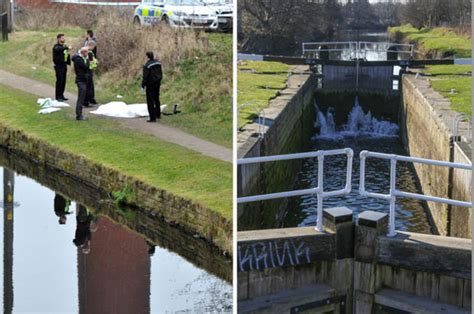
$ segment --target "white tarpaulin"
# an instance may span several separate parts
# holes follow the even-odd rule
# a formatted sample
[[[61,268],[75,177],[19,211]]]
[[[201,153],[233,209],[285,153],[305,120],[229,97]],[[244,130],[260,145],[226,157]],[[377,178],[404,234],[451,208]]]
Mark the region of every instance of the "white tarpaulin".
[[[40,110],[38,113],[41,114],[48,114],[58,111],[62,110],[60,108],[48,107],[50,108],[45,108]]]
[[[132,118],[145,117],[149,115],[146,104],[136,104],[128,105],[124,102],[111,102],[100,106],[94,111],[89,112],[98,115],[102,115],[111,117],[122,118]],[[161,111],[163,112],[167,105],[161,105]]]
[[[41,98],[37,100],[37,104],[38,104],[43,108],[48,108],[52,107],[57,108],[66,107],[70,107],[70,105],[66,103],[57,101],[50,98],[45,98],[43,99]]]
[[[69,107],[69,104],[48,98],[41,98],[37,100],[37,104],[42,108],[38,113],[41,114],[49,114],[55,112],[60,111],[62,107]]]

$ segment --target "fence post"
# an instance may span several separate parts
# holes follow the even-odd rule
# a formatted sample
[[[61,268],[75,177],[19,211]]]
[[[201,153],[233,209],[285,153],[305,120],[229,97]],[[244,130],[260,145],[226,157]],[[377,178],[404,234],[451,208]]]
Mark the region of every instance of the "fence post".
[[[345,313],[348,314],[352,313],[353,303],[353,270],[354,242],[354,232],[353,211],[346,207],[328,208],[324,210],[324,232],[335,234],[336,259],[332,278],[330,279],[331,285],[336,290],[338,295],[345,295]]]
[[[372,313],[376,286],[375,269],[374,257],[375,259],[377,237],[381,235],[386,235],[388,230],[388,222],[389,218],[387,214],[371,211],[364,211],[359,215],[358,222],[355,233],[354,272],[354,287],[355,309],[355,313]]]

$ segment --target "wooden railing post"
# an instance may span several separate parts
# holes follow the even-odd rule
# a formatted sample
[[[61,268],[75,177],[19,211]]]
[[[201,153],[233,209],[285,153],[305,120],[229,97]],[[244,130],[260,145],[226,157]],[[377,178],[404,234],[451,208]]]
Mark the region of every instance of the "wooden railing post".
[[[345,296],[345,300],[343,307],[345,310],[339,313],[352,313],[353,303],[353,268],[354,246],[354,232],[353,211],[346,207],[337,207],[324,210],[324,228],[325,232],[334,234],[336,253],[334,264],[334,270],[330,279],[331,286],[336,290],[338,295]]]
[[[372,313],[374,298],[376,287],[376,278],[375,274],[376,268],[374,261],[376,253],[376,242],[378,236],[387,234],[388,230],[388,215],[382,213],[371,211],[364,211],[359,215],[358,222],[355,233],[354,262],[354,287],[355,309],[355,313]]]

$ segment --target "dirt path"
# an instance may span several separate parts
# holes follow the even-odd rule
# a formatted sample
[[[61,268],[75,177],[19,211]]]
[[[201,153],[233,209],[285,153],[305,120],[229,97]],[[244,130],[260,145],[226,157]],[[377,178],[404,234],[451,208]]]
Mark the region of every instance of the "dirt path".
[[[176,128],[164,125],[158,122],[154,124],[146,123],[146,118],[122,119],[116,119],[123,127],[155,136],[160,139],[166,141],[176,144],[201,153],[210,157],[228,162],[232,162],[232,150],[230,149],[196,137]],[[0,84],[24,91],[42,97],[49,97],[54,98],[54,87],[43,83],[0,70]],[[70,100],[66,101],[74,108],[77,99],[76,95],[66,92],[64,96]],[[87,112],[96,108],[91,109],[85,108]],[[111,118],[103,117],[106,119],[113,119]]]

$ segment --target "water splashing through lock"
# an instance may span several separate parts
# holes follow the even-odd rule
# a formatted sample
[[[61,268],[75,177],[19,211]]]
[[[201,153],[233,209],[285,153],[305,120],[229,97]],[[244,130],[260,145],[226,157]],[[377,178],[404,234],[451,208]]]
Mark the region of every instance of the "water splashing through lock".
[[[316,117],[315,127],[319,129],[319,133],[315,138],[333,138],[335,139],[347,137],[363,136],[368,137],[386,137],[397,136],[399,128],[396,124],[385,120],[380,120],[372,116],[371,111],[365,113],[360,105],[358,97],[356,96],[354,105],[348,116],[347,123],[338,128],[337,129],[334,120],[333,108],[329,108],[326,114],[319,110],[318,106],[315,103]]]

